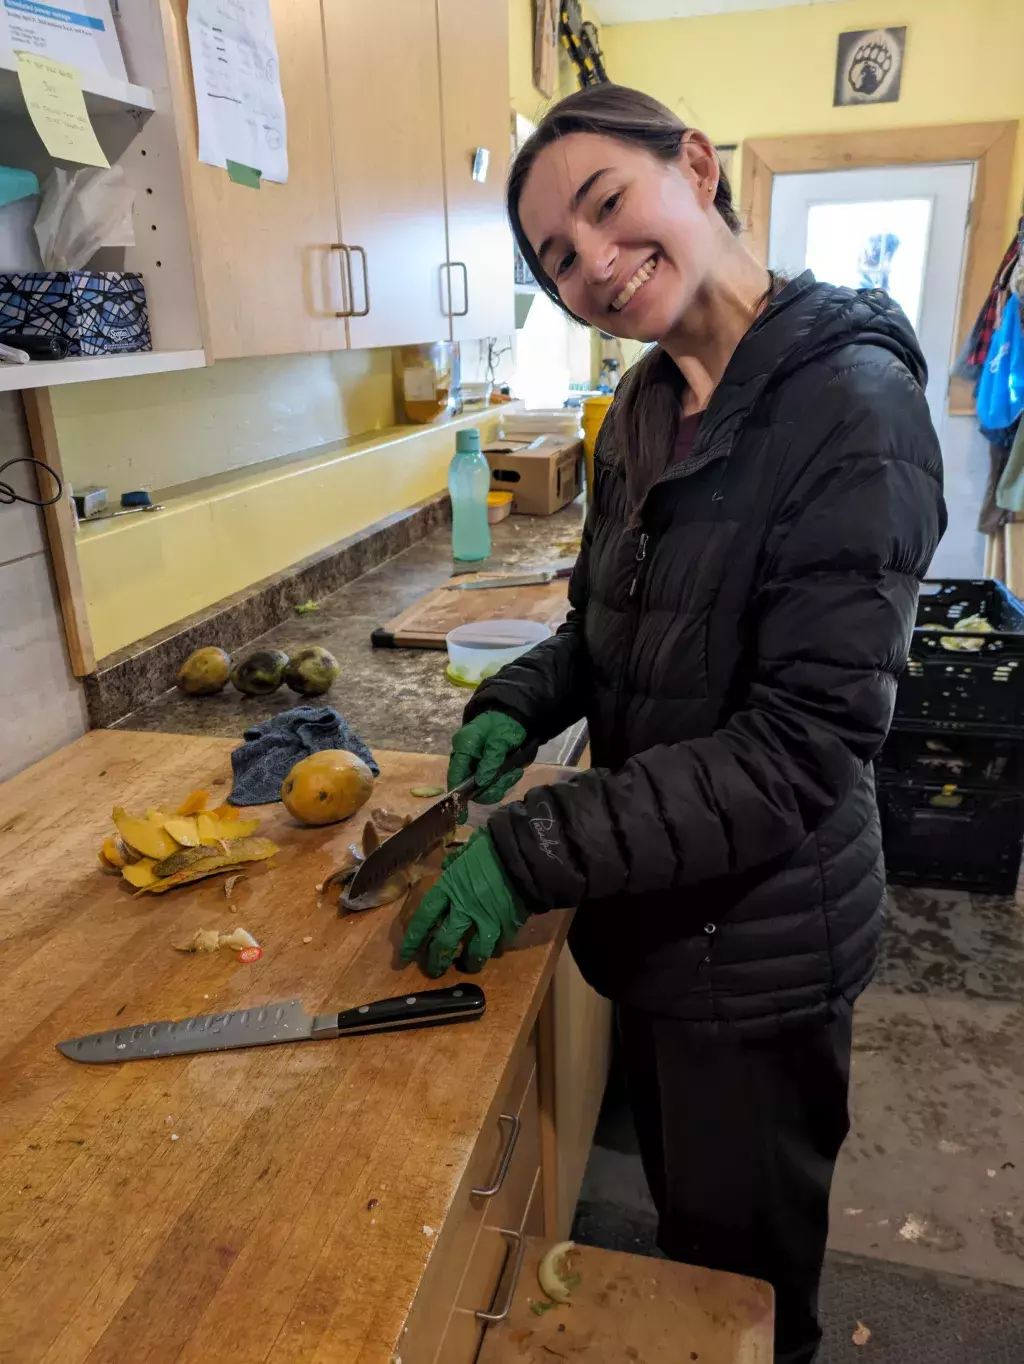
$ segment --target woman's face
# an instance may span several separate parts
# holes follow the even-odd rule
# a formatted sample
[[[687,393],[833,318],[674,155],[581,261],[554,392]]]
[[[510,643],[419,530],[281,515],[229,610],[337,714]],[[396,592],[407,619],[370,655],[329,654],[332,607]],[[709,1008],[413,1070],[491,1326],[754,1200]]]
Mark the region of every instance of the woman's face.
[[[573,313],[607,333],[644,342],[660,340],[679,324],[707,278],[719,249],[718,231],[725,227],[712,207],[720,173],[712,147],[702,134],[689,132],[678,159],[668,163],[634,144],[590,133],[574,133],[544,148],[536,157],[518,202],[522,227],[564,303]]]

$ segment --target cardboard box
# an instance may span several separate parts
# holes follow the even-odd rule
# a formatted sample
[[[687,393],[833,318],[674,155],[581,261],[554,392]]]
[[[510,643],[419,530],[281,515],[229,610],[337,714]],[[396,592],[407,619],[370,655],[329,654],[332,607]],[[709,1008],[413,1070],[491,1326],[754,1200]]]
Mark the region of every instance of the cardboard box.
[[[583,441],[558,435],[539,436],[533,441],[498,440],[483,448],[491,467],[491,487],[493,491],[510,491],[513,495],[512,513],[549,516],[578,497],[582,489]]]
[[[71,357],[152,350],[145,290],[140,275],[130,272],[100,272],[78,270],[62,272],[30,272],[22,274],[0,274],[0,332],[57,338],[68,341]]]

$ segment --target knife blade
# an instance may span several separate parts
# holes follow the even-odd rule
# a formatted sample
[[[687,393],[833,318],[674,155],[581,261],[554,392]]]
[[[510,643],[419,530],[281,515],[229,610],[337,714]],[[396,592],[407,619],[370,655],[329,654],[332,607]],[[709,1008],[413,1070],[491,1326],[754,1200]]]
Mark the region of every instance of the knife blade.
[[[355,907],[360,897],[371,894],[385,884],[394,873],[407,867],[428,853],[454,830],[472,798],[482,788],[472,776],[460,785],[455,787],[418,817],[387,839],[363,861],[349,885],[345,900]],[[532,762],[534,754],[531,744],[527,744],[509,757],[489,784],[518,767],[525,766]]]
[[[544,585],[556,580],[571,577],[572,564],[552,568],[517,574],[508,574],[483,578],[472,581],[449,581],[444,584],[445,590],[462,591],[508,588],[530,585]]]
[[[309,1015],[298,999],[216,1014],[132,1025],[57,1042],[57,1050],[75,1062],[102,1064],[333,1038],[370,1033],[435,1026],[479,1019],[485,1013],[486,1001],[482,988],[465,982],[455,987],[424,991],[378,1001],[334,1013]]]

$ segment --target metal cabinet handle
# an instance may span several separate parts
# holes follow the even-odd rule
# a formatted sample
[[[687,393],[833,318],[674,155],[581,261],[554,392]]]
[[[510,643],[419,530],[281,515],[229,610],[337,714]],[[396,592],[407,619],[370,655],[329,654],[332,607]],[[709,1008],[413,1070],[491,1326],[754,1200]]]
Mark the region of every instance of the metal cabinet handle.
[[[353,245],[348,249],[350,298],[354,304],[354,292],[352,288],[351,261],[351,254],[356,253],[360,256],[362,271],[364,299],[364,307],[360,309],[353,308],[351,316],[357,318],[367,316],[371,307],[368,277],[367,257],[364,248],[358,245]]]
[[[331,243],[330,251],[340,253],[344,259],[340,273],[342,284],[343,303],[347,300],[349,306],[341,311],[336,311],[334,315],[338,318],[348,318],[352,316],[351,274],[350,251],[349,247],[343,243]]]
[[[526,1252],[526,1239],[523,1232],[502,1228],[500,1234],[512,1241],[515,1247],[515,1258],[509,1280],[506,1300],[502,1307],[490,1312],[479,1310],[475,1312],[476,1319],[487,1324],[497,1324],[506,1319],[512,1307]]]
[[[452,261],[451,265],[459,268],[463,271],[464,285],[464,308],[460,311],[452,311],[452,317],[463,317],[467,315],[469,311],[468,269],[465,263],[461,261]],[[451,296],[450,293],[450,273],[449,276],[449,300]]]
[[[509,1134],[499,1161],[495,1182],[491,1186],[482,1188],[475,1188],[471,1190],[472,1195],[480,1198],[487,1199],[494,1197],[500,1190],[506,1177],[521,1128],[521,1121],[519,1117],[511,1114],[501,1113],[498,1121],[510,1124]]]

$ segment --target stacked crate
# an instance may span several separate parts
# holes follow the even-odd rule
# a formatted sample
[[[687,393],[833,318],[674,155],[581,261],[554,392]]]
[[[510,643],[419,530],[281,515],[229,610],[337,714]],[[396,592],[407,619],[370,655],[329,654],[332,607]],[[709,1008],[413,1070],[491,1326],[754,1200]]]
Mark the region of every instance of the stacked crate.
[[[1024,839],[1024,605],[1000,583],[990,580],[942,580],[923,583],[907,671],[900,677],[892,729],[875,767],[888,878],[892,882],[1012,894],[1016,888]],[[955,627],[959,620],[977,615],[987,621],[993,632],[944,634],[936,625]],[[973,652],[949,649],[950,639],[971,640]]]

